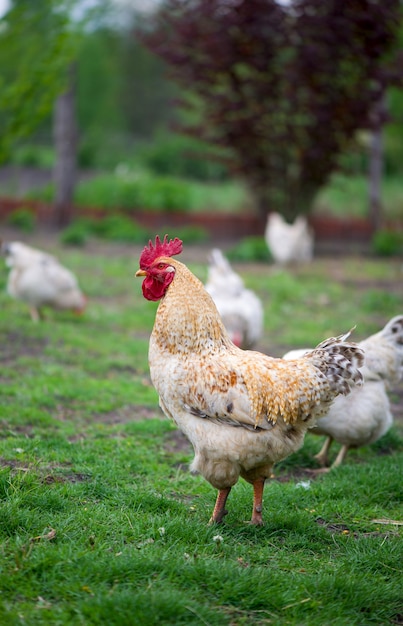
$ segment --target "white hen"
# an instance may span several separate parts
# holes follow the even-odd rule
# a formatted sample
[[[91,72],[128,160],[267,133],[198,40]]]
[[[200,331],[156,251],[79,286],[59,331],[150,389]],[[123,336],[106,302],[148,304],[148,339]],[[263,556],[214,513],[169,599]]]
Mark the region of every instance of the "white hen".
[[[271,212],[268,216],[265,232],[265,240],[274,261],[280,265],[286,265],[294,262],[307,262],[312,261],[314,241],[313,232],[308,223],[306,217],[301,215],[296,218],[293,224],[287,223],[281,215],[275,212]]]
[[[334,401],[325,417],[321,418],[310,432],[314,434],[328,436],[321,450],[315,457],[321,465],[326,466],[328,462],[328,454],[333,439],[343,445],[331,467],[337,467],[342,463],[349,449],[373,443],[388,431],[394,421],[390,408],[390,402],[386,391],[403,378],[403,314],[391,319],[381,331],[369,337],[358,344],[365,352],[365,363],[361,371],[364,377],[364,386],[354,388],[349,396],[338,396]],[[300,358],[307,351],[303,350],[293,350],[285,354],[283,358],[288,360]]]
[[[1,249],[6,259],[6,264],[10,269],[7,285],[7,292],[11,297],[25,302],[29,305],[32,321],[40,321],[40,308],[46,306],[58,309],[67,309],[80,313],[85,309],[86,300],[78,285],[77,280],[73,273],[60,264],[54,256],[20,242],[2,243]]]
[[[246,288],[242,279],[233,269],[228,261],[219,249],[213,249],[210,254],[207,280],[205,288],[213,299],[228,333],[234,344],[243,349],[249,349],[255,346],[261,337],[263,330],[263,307],[260,299],[254,292]]]

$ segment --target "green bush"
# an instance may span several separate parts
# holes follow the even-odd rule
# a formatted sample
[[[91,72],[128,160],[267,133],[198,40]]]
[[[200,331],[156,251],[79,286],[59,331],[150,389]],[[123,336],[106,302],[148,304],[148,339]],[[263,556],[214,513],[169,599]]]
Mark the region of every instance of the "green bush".
[[[101,219],[92,219],[80,218],[71,223],[62,233],[60,239],[64,244],[81,246],[85,244],[89,236],[93,236],[112,241],[136,243],[142,243],[148,240],[150,236],[149,231],[141,226],[132,219],[122,214],[113,214]]]
[[[147,229],[144,228],[137,223],[132,219],[126,216],[119,214],[113,214],[102,219],[93,221],[91,227],[91,232],[97,236],[108,240],[115,241],[137,243],[142,243],[148,239],[150,235]]]
[[[134,208],[138,207],[140,200],[137,185],[137,181],[132,179],[127,180],[120,178],[112,173],[108,173],[80,182],[77,186],[75,193],[75,203],[79,206],[99,207],[108,209],[115,208]]]
[[[271,256],[264,238],[262,237],[255,236],[253,237],[247,237],[241,240],[241,242],[228,251],[227,255],[230,260],[235,261],[243,261],[247,262],[258,261],[263,261],[268,262],[271,260]]]
[[[10,161],[12,163],[19,166],[36,167],[45,169],[53,167],[55,160],[54,150],[52,147],[32,144],[27,144],[16,147],[11,156]]]
[[[27,233],[33,232],[35,228],[36,224],[36,217],[34,213],[31,209],[27,208],[21,208],[15,210],[8,216],[7,221],[8,224],[17,228]]]
[[[152,210],[166,212],[186,212],[190,205],[190,194],[189,185],[185,182],[177,179],[166,177],[156,177],[149,180],[145,179],[139,185],[141,204],[140,208],[146,208]]]
[[[403,235],[402,233],[385,230],[380,230],[373,235],[372,242],[372,248],[377,255],[384,256],[394,256],[403,253]]]
[[[170,236],[173,238],[177,237],[187,244],[192,244],[203,243],[209,240],[209,232],[204,228],[200,226],[185,226],[181,228],[175,228],[175,232]],[[160,231],[169,233],[169,228],[165,228]]]
[[[80,168],[87,169],[97,167],[97,156],[99,148],[96,144],[89,139],[86,138],[79,143],[77,154],[77,163]]]
[[[55,188],[54,183],[48,183],[40,187],[35,188],[26,193],[26,198],[40,201],[45,202],[53,202],[55,195]]]
[[[153,177],[142,175],[136,175],[130,172],[126,172],[122,174],[118,172],[117,174],[106,174],[80,183],[77,187],[75,197],[75,203],[80,206],[95,206],[108,209],[115,208],[129,210],[144,209],[163,212],[184,211],[190,209],[191,197],[189,184],[183,181],[167,177]]]
[[[86,243],[91,232],[91,221],[83,219],[79,219],[74,221],[66,228],[62,232],[60,236],[60,242],[66,245],[79,246],[84,246]]]
[[[66,245],[84,246],[90,236],[98,237],[106,240],[141,244],[146,243],[149,239],[154,237],[154,233],[143,227],[135,221],[127,216],[120,214],[113,214],[100,219],[94,219],[80,218],[74,221],[66,228],[62,232],[60,236],[60,242]],[[205,228],[197,226],[185,226],[181,228],[176,228],[171,237],[177,237],[188,244],[202,243],[208,241],[209,235]],[[167,226],[159,230],[165,233],[169,233],[171,229]]]

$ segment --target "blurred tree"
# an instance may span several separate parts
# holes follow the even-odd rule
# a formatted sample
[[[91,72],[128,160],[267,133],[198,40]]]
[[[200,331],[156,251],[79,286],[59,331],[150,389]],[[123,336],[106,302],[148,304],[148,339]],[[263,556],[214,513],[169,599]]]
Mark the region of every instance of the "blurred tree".
[[[69,68],[69,82],[65,89],[56,99],[54,107],[54,141],[56,157],[53,175],[55,186],[55,193],[53,222],[56,227],[62,227],[71,222],[74,192],[76,181],[77,130],[76,125],[75,88],[75,64],[72,63]]]
[[[384,95],[374,104],[371,115],[372,125],[372,130],[369,153],[369,217],[375,231],[379,230],[382,224],[382,210],[381,185],[384,168],[384,145],[383,128],[388,117],[386,105],[386,99]]]
[[[141,44],[131,32],[123,39],[122,62],[123,79],[121,97],[122,109],[130,131],[135,136],[144,138],[151,137],[158,130],[167,126],[176,118],[172,102],[178,93],[176,86],[166,78],[166,67],[164,63]],[[133,24],[137,24],[136,17]]]
[[[135,3],[115,5],[115,11],[110,0],[97,0],[93,7],[102,18],[94,22],[92,13],[90,24],[86,18],[77,58],[77,117],[79,133],[79,162],[81,166],[110,166],[131,153],[136,142],[148,142],[158,128],[165,127],[174,116],[173,98],[177,87],[165,77],[165,67],[162,61],[143,46],[133,35],[133,27],[143,18],[136,10]]]
[[[357,129],[371,127],[371,113],[388,85],[395,77],[389,66],[400,15],[400,0],[297,0],[281,3],[275,0],[166,0],[142,34],[142,41],[169,65],[171,75],[184,89],[183,106],[188,113],[188,122],[182,125],[181,130],[224,148],[233,171],[243,176],[254,191],[262,218],[270,210],[278,211],[291,221],[297,214],[308,212],[319,188],[324,185]]]
[[[74,44],[68,21],[66,3],[61,0],[13,0],[9,10],[0,21],[0,162],[7,158],[14,141],[31,133],[51,110],[56,96],[63,90],[66,79],[65,69],[73,53]]]
[[[403,174],[403,90],[393,89],[388,92],[387,103],[390,119],[390,121],[385,129],[385,173],[389,176],[396,176],[401,178]]]
[[[77,56],[77,113],[78,123],[84,140],[100,132],[105,133],[105,127],[115,132],[128,129],[119,105],[120,94],[122,89],[122,51],[124,34],[107,27],[103,26],[87,33],[83,31]]]

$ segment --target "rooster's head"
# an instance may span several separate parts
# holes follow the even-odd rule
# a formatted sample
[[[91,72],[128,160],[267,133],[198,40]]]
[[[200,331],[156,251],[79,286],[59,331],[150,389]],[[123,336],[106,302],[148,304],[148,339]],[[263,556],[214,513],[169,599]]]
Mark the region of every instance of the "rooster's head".
[[[148,246],[145,246],[140,256],[140,269],[136,272],[136,276],[145,276],[142,286],[143,294],[146,299],[156,301],[163,297],[167,288],[174,278],[175,269],[169,263],[169,258],[182,252],[182,241],[177,238],[169,240],[166,234],[162,242],[157,234],[154,245],[150,239]]]

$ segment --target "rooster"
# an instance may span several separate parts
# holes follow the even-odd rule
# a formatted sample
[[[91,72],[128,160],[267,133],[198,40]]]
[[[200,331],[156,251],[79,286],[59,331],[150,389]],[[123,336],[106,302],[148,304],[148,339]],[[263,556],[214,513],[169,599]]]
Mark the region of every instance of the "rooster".
[[[321,418],[311,432],[318,435],[326,435],[327,437],[321,450],[315,457],[322,467],[328,466],[328,455],[332,442],[336,441],[343,445],[331,467],[337,467],[343,462],[349,449],[371,444],[376,441],[389,430],[393,422],[387,390],[400,381],[403,376],[403,314],[391,319],[382,330],[357,344],[365,352],[365,364],[361,371],[365,380],[362,387],[353,389],[350,395],[337,397],[329,409],[327,415]],[[283,358],[291,360],[302,356],[306,350],[294,350],[285,354]]]
[[[246,349],[253,348],[261,337],[263,330],[263,306],[257,295],[251,289],[246,289],[243,280],[232,268],[230,264],[219,249],[213,249],[210,254],[207,281],[204,288],[212,297],[220,314],[222,320],[232,341],[239,347]]]
[[[363,362],[363,353],[355,344],[346,341],[348,335],[327,339],[301,359],[292,362],[273,358],[254,351],[243,351],[232,343],[212,299],[202,284],[184,264],[172,258],[183,250],[180,239],[168,240],[166,235],[162,242],[157,235],[154,245],[151,240],[141,254],[137,276],[144,277],[142,289],[145,299],[159,302],[149,346],[149,362],[151,379],[159,395],[160,407],[167,417],[172,419],[193,445],[195,455],[190,471],[200,474],[219,491],[210,522],[221,523],[226,513],[225,507],[228,495],[240,476],[253,485],[253,507],[251,524],[262,525],[262,505],[265,480],[271,476],[273,465],[301,447],[306,432],[327,409],[335,396],[348,393],[362,378],[358,368]]]
[[[271,212],[268,217],[265,232],[265,240],[271,254],[275,262],[280,265],[285,265],[298,262],[308,262],[312,260],[313,256],[314,237],[312,229],[309,226],[305,216],[300,215],[296,219],[293,224],[287,223],[279,213]]]
[[[61,265],[54,256],[20,242],[1,243],[1,248],[6,260],[6,264],[10,269],[7,285],[8,294],[14,298],[28,303],[32,320],[36,322],[40,320],[42,307],[47,306],[57,309],[72,310],[80,314],[85,308],[86,300],[79,287],[76,278],[72,272]]]

